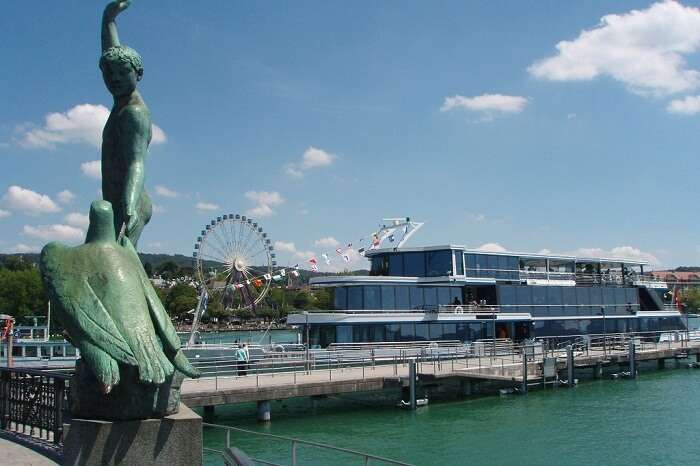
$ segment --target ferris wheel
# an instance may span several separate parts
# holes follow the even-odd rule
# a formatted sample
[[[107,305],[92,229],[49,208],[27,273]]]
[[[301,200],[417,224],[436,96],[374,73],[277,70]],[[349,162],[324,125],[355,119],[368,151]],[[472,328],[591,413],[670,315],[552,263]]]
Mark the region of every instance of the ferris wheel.
[[[218,301],[226,309],[248,309],[255,310],[257,304],[263,300],[270,287],[270,280],[259,279],[265,275],[269,276],[276,265],[274,249],[268,236],[258,224],[244,215],[229,214],[213,218],[201,232],[194,246],[195,273],[198,280],[210,302]]]

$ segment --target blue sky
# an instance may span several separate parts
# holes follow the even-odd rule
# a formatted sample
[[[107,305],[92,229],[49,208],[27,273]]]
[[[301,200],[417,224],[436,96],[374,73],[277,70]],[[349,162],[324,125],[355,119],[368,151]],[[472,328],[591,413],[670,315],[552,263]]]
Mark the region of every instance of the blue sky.
[[[158,209],[139,242],[142,251],[190,254],[201,226],[217,214],[250,212],[277,243],[281,264],[304,262],[311,254],[332,253],[334,243],[354,242],[372,232],[383,217],[408,215],[427,224],[410,244],[453,244],[519,251],[549,251],[648,258],[659,267],[700,264],[698,153],[700,142],[700,15],[697,2],[515,2],[280,2],[186,1],[151,2],[137,0],[117,19],[121,40],[142,54],[146,71],[140,89],[158,127],[147,161],[147,187]],[[0,109],[0,252],[37,250],[50,239],[80,243],[90,202],[99,196],[99,135],[111,101],[98,69],[101,2],[24,0],[7,3],[2,16],[3,97]]]

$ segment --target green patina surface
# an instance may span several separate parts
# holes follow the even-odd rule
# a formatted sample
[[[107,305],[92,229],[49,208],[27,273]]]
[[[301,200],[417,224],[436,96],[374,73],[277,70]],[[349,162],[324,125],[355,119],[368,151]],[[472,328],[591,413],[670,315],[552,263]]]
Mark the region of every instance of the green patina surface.
[[[180,350],[180,341],[137,255],[135,247],[141,232],[151,217],[151,203],[144,189],[144,163],[151,136],[151,121],[149,111],[135,87],[143,73],[140,56],[132,49],[119,45],[114,18],[129,6],[130,1],[115,1],[108,4],[104,12],[102,30],[102,56],[100,63],[105,83],[114,98],[114,106],[104,129],[102,155],[103,200],[93,202],[90,211],[90,224],[84,246],[71,247],[52,242],[45,246],[41,255],[42,276],[52,303],[73,344],[80,349],[82,358],[77,367],[76,377],[71,385],[71,409],[76,416],[105,419],[139,419],[176,413],[182,374],[195,378],[199,375]]]

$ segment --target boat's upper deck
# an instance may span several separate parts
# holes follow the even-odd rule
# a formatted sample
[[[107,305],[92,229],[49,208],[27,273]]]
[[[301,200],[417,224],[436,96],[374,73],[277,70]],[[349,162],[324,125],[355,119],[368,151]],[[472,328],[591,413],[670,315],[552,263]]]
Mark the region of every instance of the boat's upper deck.
[[[409,282],[416,283],[455,282],[472,283],[521,282],[533,285],[590,286],[632,286],[665,287],[665,283],[645,273],[645,269],[649,264],[645,261],[616,258],[596,258],[549,254],[479,251],[455,245],[402,248],[384,248],[367,251],[366,256],[371,263],[369,276],[316,277],[310,281],[313,286],[334,286],[364,282]]]

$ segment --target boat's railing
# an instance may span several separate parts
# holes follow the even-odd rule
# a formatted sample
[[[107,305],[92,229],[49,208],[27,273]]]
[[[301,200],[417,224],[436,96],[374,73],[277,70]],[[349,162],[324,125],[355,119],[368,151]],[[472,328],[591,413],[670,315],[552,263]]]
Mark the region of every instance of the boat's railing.
[[[430,341],[416,341],[394,342],[377,342],[355,343],[332,343],[326,349],[336,351],[361,350],[384,349],[434,348],[457,347],[462,347],[464,343],[459,340],[434,340]]]
[[[213,454],[222,458],[232,447],[241,445],[245,443],[240,441],[240,437],[249,436],[262,438],[269,441],[264,444],[264,454],[269,455],[275,451],[279,451],[278,456],[285,459],[262,459],[257,452],[249,458],[254,462],[262,465],[278,466],[289,463],[293,466],[300,464],[301,448],[323,452],[323,460],[328,464],[334,460],[328,457],[330,453],[337,456],[336,461],[349,457],[362,461],[363,465],[380,464],[404,466],[409,466],[411,464],[367,453],[323,443],[250,430],[234,427],[207,423],[203,423],[204,431],[209,430],[223,431],[225,435],[223,440],[224,448],[203,447],[205,453]],[[285,443],[287,447],[286,454],[280,451]],[[255,447],[250,447],[251,452]],[[274,448],[269,447],[274,444]]]
[[[525,281],[530,280],[553,281],[571,281],[580,286],[630,286],[647,283],[665,283],[664,279],[648,274],[641,274],[630,271],[607,271],[595,272],[539,270],[488,268],[466,268],[466,278],[494,278],[502,280],[516,280]]]
[[[67,397],[71,375],[64,373],[27,369],[0,367],[0,429],[27,435],[37,439],[61,445],[63,438],[63,421],[64,411],[68,408]]]

